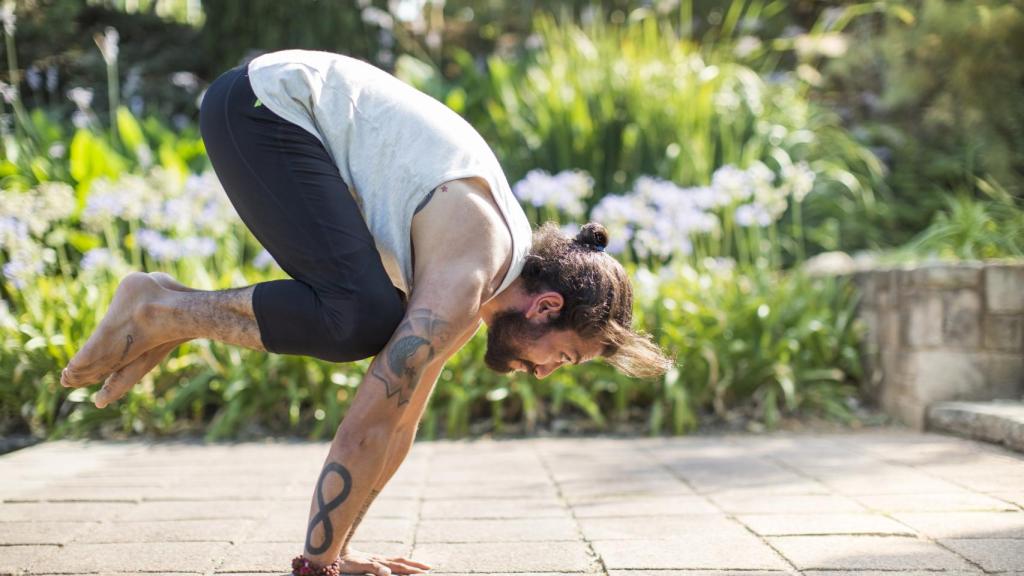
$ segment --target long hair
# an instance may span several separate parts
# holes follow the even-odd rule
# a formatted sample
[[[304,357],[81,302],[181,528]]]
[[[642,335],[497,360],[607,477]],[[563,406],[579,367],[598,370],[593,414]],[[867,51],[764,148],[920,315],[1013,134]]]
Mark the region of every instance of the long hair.
[[[620,371],[632,377],[648,377],[662,375],[674,364],[651,339],[650,335],[632,329],[633,290],[630,281],[622,265],[604,250],[608,243],[608,231],[596,222],[584,225],[574,239],[564,235],[554,223],[548,222],[534,232],[531,251],[527,257],[521,275],[525,288],[530,294],[552,289],[561,294],[564,300],[562,311],[550,324],[553,329],[570,329],[586,340],[599,339],[603,346],[601,356]]]

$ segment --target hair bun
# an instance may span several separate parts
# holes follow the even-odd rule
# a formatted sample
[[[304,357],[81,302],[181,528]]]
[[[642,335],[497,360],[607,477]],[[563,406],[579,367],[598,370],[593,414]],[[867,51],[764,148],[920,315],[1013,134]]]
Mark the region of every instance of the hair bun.
[[[584,225],[575,237],[574,241],[588,248],[603,252],[608,243],[608,232],[606,228],[600,224],[592,222]]]

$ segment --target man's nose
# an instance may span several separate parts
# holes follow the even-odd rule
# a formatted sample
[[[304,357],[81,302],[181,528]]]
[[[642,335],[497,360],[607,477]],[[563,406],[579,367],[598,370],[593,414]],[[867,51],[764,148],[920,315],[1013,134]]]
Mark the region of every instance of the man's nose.
[[[536,370],[536,376],[539,380],[545,378],[557,369],[559,365],[555,365],[551,366],[538,366]]]

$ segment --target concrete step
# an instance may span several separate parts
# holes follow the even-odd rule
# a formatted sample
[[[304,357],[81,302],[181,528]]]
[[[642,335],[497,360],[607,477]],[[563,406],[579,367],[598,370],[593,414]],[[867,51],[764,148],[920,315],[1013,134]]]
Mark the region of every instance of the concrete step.
[[[962,436],[1003,445],[1015,451],[1024,452],[1024,401],[996,400],[981,402],[939,402],[929,406],[927,414],[927,427],[932,430],[947,432]]]

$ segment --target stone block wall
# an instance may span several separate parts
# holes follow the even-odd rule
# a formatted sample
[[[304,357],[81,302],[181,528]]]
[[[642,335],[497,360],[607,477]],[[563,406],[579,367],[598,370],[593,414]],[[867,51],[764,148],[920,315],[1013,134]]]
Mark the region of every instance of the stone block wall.
[[[937,401],[1019,399],[1024,397],[1024,262],[969,262],[920,265],[915,267],[862,270],[852,274],[862,293],[859,315],[867,328],[864,345],[868,371],[868,392],[888,414],[911,426],[923,428],[927,405]]]

